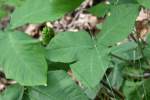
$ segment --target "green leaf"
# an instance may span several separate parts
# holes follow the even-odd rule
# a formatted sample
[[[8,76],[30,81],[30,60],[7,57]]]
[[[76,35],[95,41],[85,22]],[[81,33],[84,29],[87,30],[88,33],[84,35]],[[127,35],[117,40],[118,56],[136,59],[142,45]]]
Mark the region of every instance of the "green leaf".
[[[123,88],[123,92],[127,100],[141,100],[142,98],[142,93],[140,93],[140,89],[139,91],[138,87],[141,86],[142,82],[138,82],[126,81]]]
[[[109,51],[110,50],[102,45],[96,43],[98,42],[96,40],[91,38],[89,34],[83,31],[79,32],[68,32],[60,33],[53,38],[49,44],[47,48],[47,58],[52,61],[57,62],[63,62],[68,63],[66,62],[71,62],[75,61],[76,62],[70,65],[73,72],[73,73],[77,79],[81,81],[85,86],[90,88],[93,87],[97,86],[102,78],[105,72],[108,67],[109,59],[108,55]]]
[[[65,14],[72,11],[78,6],[80,5],[83,0],[72,0],[74,1],[70,0],[43,0],[45,1],[39,0],[27,0],[22,7],[16,9],[15,11],[12,15],[11,22],[11,26],[10,26],[12,29],[25,24],[28,23],[41,23],[46,21],[55,20],[61,17]]]
[[[123,78],[122,71],[124,66],[121,66],[124,64],[116,63],[113,70],[112,71],[109,76],[110,81],[110,85],[116,89],[118,89],[119,90],[123,82]]]
[[[130,42],[123,43],[120,45],[113,47],[111,51],[113,53],[120,53],[124,52],[135,49],[136,47],[137,49],[138,44],[137,43],[133,41],[128,41]]]
[[[75,61],[77,58],[75,56],[81,50],[85,48],[92,48],[92,41],[89,35],[87,34],[89,33],[84,32],[74,33],[76,32],[70,33],[72,32],[63,32],[65,33],[60,33],[53,38],[49,44],[47,48],[48,48],[48,55],[46,55],[49,59],[55,62],[62,62],[69,63]]]
[[[150,79],[146,79],[148,80],[144,80],[140,82],[135,82],[137,83],[128,81],[125,83],[124,89],[124,92],[126,96],[127,100],[148,100],[150,97],[150,87],[149,82],[150,84]]]
[[[118,4],[118,5],[120,4],[124,4],[127,3],[125,4],[130,3],[136,4],[138,2],[135,0],[110,0],[110,3],[113,4]]]
[[[17,7],[22,5],[25,1],[26,0],[5,0],[4,3],[4,4],[13,6]]]
[[[8,14],[2,9],[1,8],[0,6],[0,19],[1,19],[5,16]]]
[[[150,35],[148,35],[147,40],[146,39],[147,44],[144,49],[144,51],[143,49],[144,55],[147,59],[150,64]]]
[[[137,0],[138,3],[143,6],[147,8],[150,8],[150,1],[148,0]]]
[[[112,6],[110,14],[110,16],[108,16],[104,23],[102,27],[102,32],[99,33],[99,43],[106,45],[112,45],[124,39],[129,35],[127,34],[130,34],[134,28],[134,24],[139,11],[139,6],[135,4],[121,4],[123,5]]]
[[[89,9],[88,11],[94,15],[99,16],[97,17],[101,17],[105,16],[105,15],[108,11],[110,6],[109,5],[104,3],[101,3]]]
[[[28,100],[88,100],[87,96],[85,96],[85,95],[81,90],[71,79],[67,74],[66,72],[61,70],[62,71],[50,71],[48,74],[48,85],[47,87],[41,86],[36,87],[32,87],[28,89],[28,94],[30,99]]]
[[[8,78],[16,80],[18,82],[23,85],[45,85],[47,81],[47,64],[43,53],[44,53],[41,45],[39,41],[31,38],[24,33],[18,32],[0,32],[0,50],[1,54],[0,58],[0,62],[7,77]]]
[[[97,95],[101,87],[101,84],[99,84],[93,88],[88,88],[84,90],[86,91],[84,91],[88,97],[92,100],[94,100],[94,99]]]
[[[111,51],[112,54],[118,57],[122,58],[126,60],[137,60],[141,58],[142,58],[142,53],[141,55],[140,51],[138,47],[138,44],[133,41],[129,41],[129,42],[121,44],[121,45],[114,47],[113,48]]]
[[[6,90],[1,93],[0,94],[0,100],[22,100],[23,92],[24,92],[24,88],[21,86],[17,84],[13,85],[11,85],[6,88]]]
[[[75,63],[71,65],[71,70],[72,68],[73,73],[81,82],[82,83],[87,87],[92,88],[96,86],[100,81],[103,77],[108,67],[109,61],[109,57],[107,56],[108,54],[108,49],[107,49],[104,47],[98,46],[100,47],[96,47],[91,50],[86,49],[80,52],[79,60]]]

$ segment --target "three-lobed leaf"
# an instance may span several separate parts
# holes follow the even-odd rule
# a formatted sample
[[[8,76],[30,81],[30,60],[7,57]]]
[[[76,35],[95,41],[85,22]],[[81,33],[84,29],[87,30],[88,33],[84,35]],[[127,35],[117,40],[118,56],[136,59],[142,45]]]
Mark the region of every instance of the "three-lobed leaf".
[[[8,78],[16,80],[18,82],[23,85],[45,85],[47,82],[47,64],[44,56],[44,52],[40,43],[38,40],[35,40],[31,38],[24,33],[20,32],[11,32],[7,31],[9,32],[0,32],[0,50],[1,54],[0,59],[0,63],[7,77]]]
[[[61,33],[54,37],[50,43],[47,48],[48,49],[47,56],[48,59],[55,62],[66,62],[66,63],[75,61],[75,63],[71,64],[71,68],[73,72],[74,75],[87,87],[94,87],[97,85],[104,75],[106,70],[107,70],[109,63],[109,59],[110,59],[108,55],[109,53],[109,49],[107,46],[111,45],[118,42],[126,37],[132,30],[133,29],[135,20],[137,16],[139,6],[135,4],[123,4],[121,5],[112,7],[111,16],[109,16],[103,26],[102,30],[103,31],[97,35],[99,36],[96,36],[96,39],[92,38],[85,32],[75,32],[77,33],[71,32],[67,32]],[[126,19],[124,20],[122,22],[122,19]]]
[[[71,62],[75,61],[76,62],[70,65],[74,75],[79,80],[87,87],[94,87],[99,84],[99,82],[102,78],[105,72],[108,67],[109,59],[108,55],[109,51],[109,48],[102,46],[104,45],[97,44],[97,42],[96,40],[91,38],[89,34],[86,32],[83,31],[79,32],[68,32],[60,33],[52,39],[47,48],[47,58],[52,61],[57,62]]]

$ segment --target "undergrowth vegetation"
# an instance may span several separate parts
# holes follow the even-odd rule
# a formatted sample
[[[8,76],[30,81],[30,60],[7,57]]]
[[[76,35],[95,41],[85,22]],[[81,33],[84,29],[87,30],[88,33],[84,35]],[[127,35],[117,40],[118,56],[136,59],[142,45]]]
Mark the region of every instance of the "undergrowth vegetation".
[[[3,74],[5,74],[6,81],[16,81],[5,85],[5,89],[0,94],[0,100],[150,100],[150,37],[147,30],[142,36],[142,29],[136,28],[137,18],[141,10],[142,9],[150,9],[150,0],[111,0],[109,1],[105,0],[97,2],[93,5],[85,9],[85,12],[97,17],[98,19],[102,18],[104,20],[98,23],[97,23],[93,30],[88,29],[84,29],[76,31],[65,31],[57,32],[52,27],[48,27],[43,24],[38,37],[32,37],[25,33],[22,28],[30,24],[38,24],[55,21],[62,18],[64,16],[69,13],[73,15],[79,10],[77,9],[84,0],[1,0],[0,3],[1,8],[0,11],[0,16],[1,20],[5,16],[11,16],[9,25],[0,31],[0,69]],[[8,5],[16,7],[12,14],[5,12],[3,5]],[[144,20],[145,30],[150,29],[150,23],[148,19]]]

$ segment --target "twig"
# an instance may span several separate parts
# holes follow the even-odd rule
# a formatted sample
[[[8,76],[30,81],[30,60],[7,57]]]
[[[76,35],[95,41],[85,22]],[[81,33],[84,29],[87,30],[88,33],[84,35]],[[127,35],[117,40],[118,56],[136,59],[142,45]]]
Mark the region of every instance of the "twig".
[[[101,83],[102,84],[110,90],[112,88],[113,92],[119,96],[122,100],[125,100],[125,96],[119,91],[112,87],[109,86],[106,82],[102,80]]]

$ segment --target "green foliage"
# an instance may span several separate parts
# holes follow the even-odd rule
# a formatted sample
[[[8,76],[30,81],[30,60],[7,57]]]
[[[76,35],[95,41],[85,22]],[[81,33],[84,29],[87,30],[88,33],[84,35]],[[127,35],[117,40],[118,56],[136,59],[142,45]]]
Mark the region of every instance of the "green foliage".
[[[148,36],[146,41],[138,40],[124,41],[130,33],[134,30],[136,19],[139,13],[141,7],[150,8],[150,2],[147,0],[110,0],[110,4],[100,3],[86,10],[97,17],[104,17],[104,22],[97,25],[101,30],[95,34],[84,30],[76,32],[58,32],[56,35],[53,28],[44,27],[41,33],[42,41],[38,39],[34,39],[23,32],[15,31],[15,29],[29,23],[43,23],[56,20],[68,13],[72,13],[84,0],[13,0],[7,0],[5,1],[0,1],[4,4],[8,4],[16,7],[15,11],[12,13],[9,27],[7,27],[5,31],[0,30],[0,68],[5,74],[7,79],[15,80],[18,84],[11,85],[6,87],[6,90],[0,93],[0,100],[94,100],[98,99],[107,100],[142,100],[148,100],[150,91],[149,90],[149,82],[150,48],[150,37]],[[6,14],[0,9],[0,19]]]
[[[89,9],[89,12],[96,16],[101,17],[105,16],[105,15],[108,11],[110,7],[110,6],[104,3],[100,3],[102,4],[99,4]]]
[[[4,17],[9,15],[10,13],[6,10],[7,8],[7,6],[16,7],[22,6],[20,5],[26,0],[0,0],[0,20]],[[5,8],[5,9],[4,10],[4,8]]]
[[[143,97],[143,100],[148,100],[150,97],[149,92],[150,94],[150,89],[149,91],[150,87],[149,84],[150,80],[148,79],[149,80],[145,80],[142,82],[133,82],[129,81],[125,83],[124,92],[127,93],[127,97],[125,97],[129,100],[141,100]],[[144,86],[144,90],[143,88]]]
[[[148,0],[137,0],[138,3],[147,8],[150,8],[150,1]]]
[[[24,88],[21,86],[17,84],[14,85],[10,86],[5,90],[5,91],[0,94],[0,100],[22,100],[23,92],[24,92]]]
[[[52,71],[48,73],[48,85],[47,87],[43,86],[29,87],[28,91],[28,95],[30,99],[27,100],[35,100],[33,99],[38,100],[88,100],[87,96],[85,96],[85,95],[81,90],[70,78],[65,72],[60,70],[61,71]]]
[[[0,100],[36,100],[34,99],[39,100],[43,99],[46,100],[79,100],[88,100],[87,96],[83,93],[81,89],[75,84],[67,74],[65,71],[59,70],[61,71],[52,71],[48,73],[48,81],[47,86],[43,86],[25,87],[25,88],[17,84],[15,85],[9,86],[4,92],[0,94]]]
[[[43,45],[47,45],[54,36],[55,33],[54,33],[53,29],[45,27],[44,29],[43,27],[42,36]]]
[[[138,48],[138,44],[132,41],[130,42],[128,42],[113,48],[111,52],[113,56],[114,55],[117,56],[121,58],[124,58],[126,60],[136,60],[142,58],[142,56]]]
[[[145,57],[148,58],[148,62],[150,63],[150,35],[148,35],[147,42],[147,44],[143,52],[144,52]]]
[[[44,56],[43,49],[39,41],[35,40],[31,38],[25,34],[21,32],[11,32],[7,31],[9,32],[0,32],[0,52],[2,52],[1,56],[0,57],[0,62],[7,77],[8,78],[14,79],[18,82],[23,85],[46,85],[47,75],[47,64]]]
[[[105,45],[112,45],[116,43],[121,41],[122,40],[130,34],[134,28],[134,24],[137,16],[138,14],[138,10],[139,6],[135,4],[124,4],[120,5],[112,6],[110,13],[110,17],[109,15],[106,20],[102,26],[102,32],[98,35],[100,35],[99,42],[99,43],[103,43]]]
[[[11,27],[12,29],[28,23],[42,23],[42,22],[55,20],[61,17],[65,14],[75,9],[76,7],[80,5],[80,3],[84,0],[72,0],[74,1],[68,0],[70,1],[66,0],[43,0],[45,1],[39,0],[27,0],[24,4],[24,5],[19,8],[18,7],[12,15],[11,23]],[[33,4],[34,2],[34,6]]]
[[[133,4],[131,3],[136,4],[137,2],[137,0],[110,0],[110,3],[113,4]]]
[[[6,17],[6,12],[2,9],[0,9],[0,19],[4,17],[5,15]]]
[[[25,1],[26,0],[4,0],[4,4],[5,4],[17,7],[22,5]]]
[[[91,38],[89,34],[83,31],[84,32],[67,32],[61,33],[54,37],[51,41],[47,48],[48,53],[46,54],[49,60],[56,62],[70,62],[77,61],[73,64],[71,64],[71,68],[75,76],[87,87],[93,87],[97,85],[102,78],[108,66],[109,62],[108,54],[109,52],[109,48],[107,48],[102,45],[97,43],[97,41]],[[87,63],[88,62],[90,63]],[[85,66],[87,67],[84,67]]]

